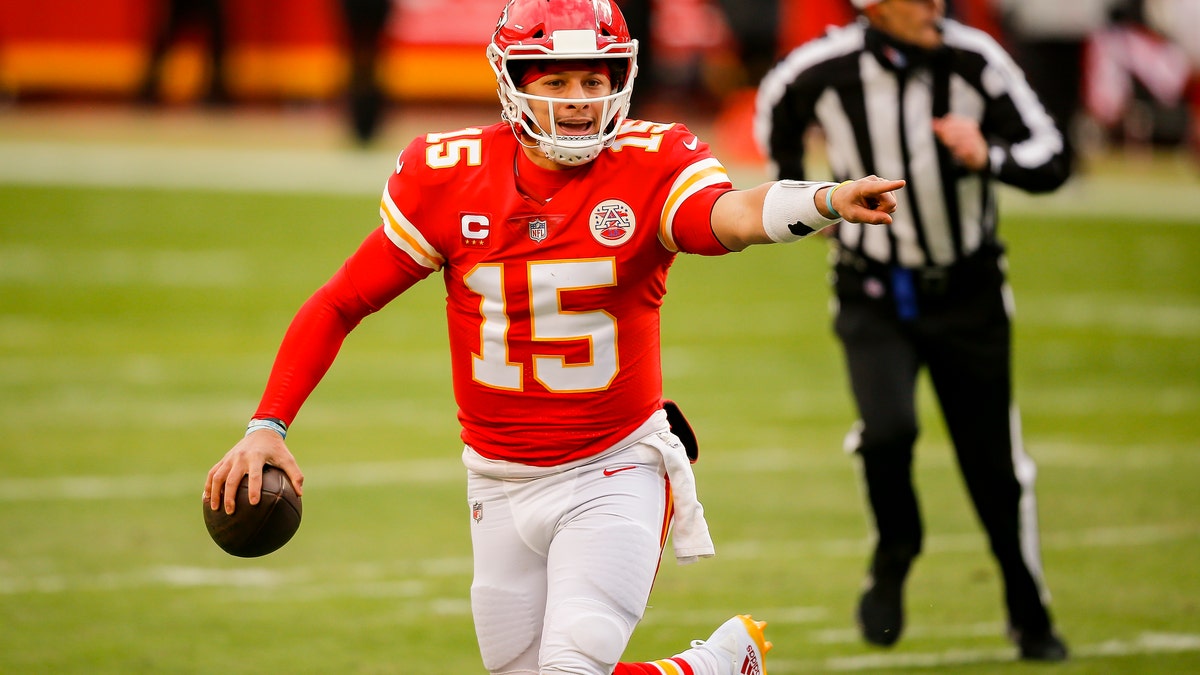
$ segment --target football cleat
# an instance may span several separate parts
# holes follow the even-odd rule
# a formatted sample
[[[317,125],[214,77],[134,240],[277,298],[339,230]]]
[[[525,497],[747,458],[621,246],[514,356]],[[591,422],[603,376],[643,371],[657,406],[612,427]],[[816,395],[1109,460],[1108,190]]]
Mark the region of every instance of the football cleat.
[[[903,592],[905,580],[913,560],[912,555],[877,550],[874,555],[863,593],[860,598],[855,617],[864,641],[877,646],[890,647],[898,641],[904,629],[904,603]]]
[[[715,655],[721,664],[728,664],[730,669],[726,671],[722,671],[722,675],[766,675],[764,656],[773,646],[771,642],[765,640],[763,632],[768,623],[764,621],[755,621],[750,615],[738,615],[725,622],[705,641],[696,641],[692,643],[693,648],[704,649]]]
[[[1058,662],[1068,659],[1068,650],[1066,645],[1060,637],[1052,630],[1048,629],[1041,632],[1026,632],[1015,628],[1010,630],[1010,637],[1018,647],[1019,659],[1027,661]]]
[[[903,587],[901,582],[871,579],[860,598],[855,617],[860,631],[864,640],[873,645],[889,647],[895,644],[901,636],[904,626]]]

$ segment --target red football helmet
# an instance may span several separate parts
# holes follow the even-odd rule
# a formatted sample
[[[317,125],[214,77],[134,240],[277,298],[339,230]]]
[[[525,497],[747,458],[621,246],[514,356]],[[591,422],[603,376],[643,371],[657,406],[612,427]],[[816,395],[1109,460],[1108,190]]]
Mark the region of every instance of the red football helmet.
[[[624,17],[610,0],[508,0],[487,51],[490,64],[496,74],[503,118],[520,138],[522,131],[534,140],[547,157],[562,164],[574,165],[589,162],[611,144],[628,113],[636,71],[637,40],[631,39]],[[527,66],[521,61],[542,60],[586,60],[605,59],[612,77],[613,93],[601,98],[571,100],[601,106],[600,133],[586,136],[559,136],[553,123],[545,131],[536,124],[532,106],[536,103],[548,106],[552,122],[554,106],[567,100],[524,94],[518,85]]]

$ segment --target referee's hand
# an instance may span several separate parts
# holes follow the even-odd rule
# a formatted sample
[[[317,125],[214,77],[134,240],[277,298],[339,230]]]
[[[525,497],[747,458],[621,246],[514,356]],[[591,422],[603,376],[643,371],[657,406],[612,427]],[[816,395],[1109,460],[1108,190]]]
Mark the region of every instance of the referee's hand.
[[[963,166],[972,171],[982,171],[988,166],[989,148],[987,141],[983,135],[977,122],[961,115],[949,114],[933,120],[933,130],[939,140]]]

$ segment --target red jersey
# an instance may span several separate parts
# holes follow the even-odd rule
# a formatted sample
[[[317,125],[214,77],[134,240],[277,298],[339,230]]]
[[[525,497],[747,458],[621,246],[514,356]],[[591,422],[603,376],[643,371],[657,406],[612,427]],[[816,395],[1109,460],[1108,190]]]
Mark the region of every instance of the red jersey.
[[[710,214],[715,199],[732,188],[725,170],[701,141],[683,126],[627,120],[612,146],[590,163],[570,170],[573,176],[544,204],[519,192],[517,170],[537,169],[517,154],[522,150],[508,124],[427,135],[414,141],[402,152],[382,198],[383,234],[392,247],[381,265],[377,246],[364,245],[343,271],[349,281],[335,295],[358,294],[359,310],[339,309],[347,332],[362,317],[430,273],[441,271],[447,291],[447,316],[454,388],[464,441],[485,457],[536,465],[553,465],[599,453],[627,436],[661,405],[660,312],[668,270],[678,251],[713,255],[726,253],[711,231]],[[285,388],[292,379],[273,375],[262,409],[288,421],[295,410],[271,410],[268,402],[274,383]],[[370,267],[354,259],[374,255]]]

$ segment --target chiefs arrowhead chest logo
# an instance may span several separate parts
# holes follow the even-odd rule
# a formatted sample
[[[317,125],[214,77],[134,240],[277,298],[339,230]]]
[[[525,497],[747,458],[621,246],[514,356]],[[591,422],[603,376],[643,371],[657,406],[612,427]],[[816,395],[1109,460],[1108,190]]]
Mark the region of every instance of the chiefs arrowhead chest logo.
[[[631,208],[621,200],[611,199],[602,202],[593,208],[589,218],[589,229],[594,239],[601,244],[610,247],[618,246],[628,241],[633,235],[636,223],[634,214]]]

